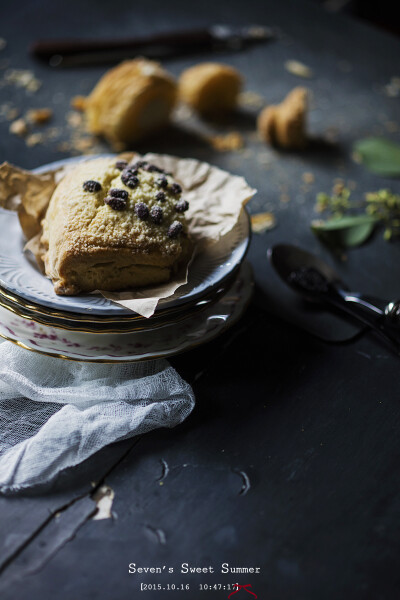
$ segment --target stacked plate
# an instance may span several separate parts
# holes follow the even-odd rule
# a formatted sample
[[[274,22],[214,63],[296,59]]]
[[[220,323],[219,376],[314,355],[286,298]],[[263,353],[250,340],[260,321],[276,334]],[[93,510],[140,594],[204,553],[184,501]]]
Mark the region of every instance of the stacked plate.
[[[251,268],[244,262],[250,239],[249,217],[244,209],[237,224],[227,237],[227,243],[219,251],[212,247],[198,255],[191,265],[188,283],[178,289],[173,296],[160,301],[155,314],[147,319],[97,294],[84,294],[76,296],[56,296],[52,284],[39,270],[33,257],[23,251],[24,241],[16,213],[0,209],[1,230],[0,245],[0,336],[29,350],[66,359],[93,362],[126,362],[149,359],[176,354],[212,339],[237,320],[247,305],[252,292]],[[63,163],[58,162],[39,169],[42,171],[60,167]]]

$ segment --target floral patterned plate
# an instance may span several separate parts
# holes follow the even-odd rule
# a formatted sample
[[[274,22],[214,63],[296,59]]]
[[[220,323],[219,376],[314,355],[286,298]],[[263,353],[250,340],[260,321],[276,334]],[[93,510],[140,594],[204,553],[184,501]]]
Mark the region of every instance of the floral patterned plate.
[[[175,355],[211,340],[237,321],[246,307],[251,297],[253,286],[251,267],[244,262],[235,281],[223,297],[211,306],[176,323],[168,324],[155,330],[141,331],[130,333],[109,334],[87,333],[72,331],[66,331],[25,319],[0,306],[0,336],[29,350],[63,359],[87,362],[131,362]]]

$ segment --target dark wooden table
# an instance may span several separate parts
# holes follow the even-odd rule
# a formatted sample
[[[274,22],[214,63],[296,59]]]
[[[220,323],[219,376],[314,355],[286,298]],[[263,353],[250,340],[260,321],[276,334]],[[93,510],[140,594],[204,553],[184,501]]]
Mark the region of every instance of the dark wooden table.
[[[191,586],[186,590],[143,591],[143,598],[226,598],[231,591],[219,589],[200,590],[199,585],[251,584],[258,597],[271,600],[394,599],[399,596],[400,526],[400,435],[399,360],[369,335],[341,344],[324,343],[293,323],[269,301],[272,291],[266,268],[265,248],[279,241],[295,242],[334,261],[309,230],[316,192],[330,190],[337,176],[356,183],[356,194],[385,187],[400,191],[398,183],[373,176],[351,160],[352,141],[371,132],[399,139],[396,124],[400,123],[399,98],[387,96],[385,86],[398,73],[399,40],[305,2],[203,1],[197,5],[180,0],[135,2],[26,0],[1,6],[0,34],[9,44],[0,53],[1,78],[8,58],[10,68],[31,68],[44,84],[35,95],[13,86],[0,86],[0,103],[9,102],[24,109],[51,105],[55,111],[54,125],[62,127],[71,96],[88,93],[106,67],[57,70],[35,63],[27,54],[27,46],[39,37],[125,35],[226,22],[237,24],[259,23],[280,27],[281,39],[237,53],[221,53],[217,59],[233,64],[245,74],[247,89],[262,95],[269,102],[279,101],[293,86],[306,84],[314,93],[309,129],[315,138],[323,138],[329,128],[337,130],[337,144],[316,143],[305,153],[283,154],[265,149],[252,135],[257,110],[248,109],[232,123],[212,128],[213,133],[240,129],[246,140],[246,152],[217,153],[189,130],[204,125],[188,123],[137,148],[205,159],[244,176],[259,192],[250,205],[250,212],[273,210],[279,223],[273,231],[254,237],[249,255],[258,288],[254,300],[240,322],[217,340],[170,361],[193,386],[198,403],[188,421],[172,431],[160,430],[107,447],[77,468],[63,474],[49,492],[22,497],[0,497],[0,598],[20,600],[138,598],[140,584]],[[399,297],[400,244],[387,244],[377,235],[370,243],[354,251],[336,267],[353,288],[390,299]],[[69,155],[59,151],[57,141],[28,148],[23,140],[8,133],[9,122],[0,122],[1,158],[30,169]],[[93,487],[105,483],[114,490],[113,519],[92,520],[96,506],[92,498]],[[315,76],[306,82],[283,69],[287,59],[297,59],[311,67]],[[166,61],[165,66],[176,74],[195,61],[216,58],[206,55]],[[259,567],[259,574],[221,574],[224,562],[231,567]],[[162,574],[129,574],[129,563],[142,567],[166,567]],[[189,574],[180,572],[183,562],[193,567],[213,567],[215,573]],[[302,174],[311,171],[316,181],[304,186]],[[250,598],[244,589],[235,598]]]

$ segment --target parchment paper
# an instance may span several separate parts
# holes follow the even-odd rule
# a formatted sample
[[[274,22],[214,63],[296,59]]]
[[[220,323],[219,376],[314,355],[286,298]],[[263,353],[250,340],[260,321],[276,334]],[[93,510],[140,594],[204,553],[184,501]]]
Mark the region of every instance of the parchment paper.
[[[114,292],[98,291],[105,297],[147,318],[154,314],[160,299],[172,296],[179,287],[187,283],[190,265],[194,257],[208,244],[224,244],[224,237],[237,224],[242,208],[257,191],[248,186],[243,178],[231,174],[207,163],[192,159],[183,159],[167,155],[160,155],[148,153],[143,158],[173,174],[174,179],[182,185],[183,191],[182,197],[189,201],[189,209],[186,213],[190,238],[194,243],[194,253],[188,265],[181,267],[172,279],[164,284],[130,291]],[[22,229],[28,241],[25,248],[35,254],[39,267],[43,270],[40,254],[39,243],[41,235],[41,227],[40,223],[57,183],[65,175],[65,168],[38,175],[4,163],[0,168],[0,207],[18,211]],[[74,168],[73,164],[66,169]]]

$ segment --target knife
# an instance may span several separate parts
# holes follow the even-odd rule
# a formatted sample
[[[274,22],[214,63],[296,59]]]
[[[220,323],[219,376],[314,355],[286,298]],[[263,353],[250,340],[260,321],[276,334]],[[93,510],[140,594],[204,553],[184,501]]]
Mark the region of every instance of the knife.
[[[276,32],[272,28],[256,25],[245,27],[234,27],[226,25],[215,25],[205,29],[178,31],[154,34],[150,36],[115,39],[70,39],[38,40],[30,47],[30,52],[34,57],[47,62],[52,66],[81,65],[81,64],[118,61],[127,56],[145,56],[149,58],[164,58],[168,56],[202,51],[226,49],[231,50],[239,50],[249,45],[270,40],[276,36]]]

